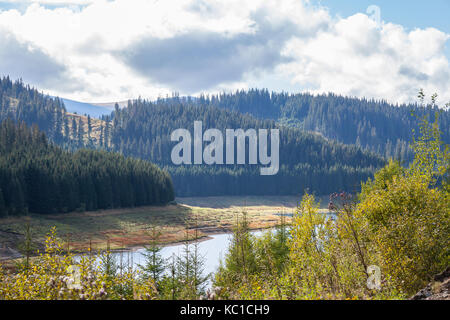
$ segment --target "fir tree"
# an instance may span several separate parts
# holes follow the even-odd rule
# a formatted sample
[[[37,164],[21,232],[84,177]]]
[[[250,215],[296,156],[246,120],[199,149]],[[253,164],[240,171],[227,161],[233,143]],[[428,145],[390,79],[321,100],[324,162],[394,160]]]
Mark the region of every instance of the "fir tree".
[[[145,260],[143,265],[139,265],[143,273],[143,278],[146,279],[150,278],[154,280],[158,288],[163,274],[165,270],[165,262],[161,255],[162,248],[159,244],[159,239],[161,235],[161,232],[157,230],[154,225],[151,229],[150,238],[151,236],[150,245],[146,246],[143,255]]]

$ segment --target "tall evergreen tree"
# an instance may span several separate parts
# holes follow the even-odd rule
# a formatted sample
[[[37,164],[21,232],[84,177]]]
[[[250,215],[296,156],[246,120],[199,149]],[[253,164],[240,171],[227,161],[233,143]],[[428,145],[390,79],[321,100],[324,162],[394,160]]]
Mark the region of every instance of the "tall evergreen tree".
[[[143,278],[146,279],[150,278],[154,280],[158,288],[165,268],[165,262],[161,255],[162,248],[159,244],[159,239],[161,235],[161,232],[157,230],[155,226],[152,226],[150,236],[151,238],[149,246],[145,246],[145,250],[143,254],[144,258],[144,265],[139,265],[143,273]]]
[[[0,216],[5,216],[7,212],[2,190],[1,189],[0,187]]]
[[[23,123],[17,124],[10,120],[6,120],[0,123],[0,184],[1,194],[6,211],[11,214],[24,214],[28,211],[36,213],[51,213],[73,211],[93,210],[117,207],[129,207],[156,204],[164,204],[174,199],[174,193],[170,177],[167,172],[160,169],[153,164],[145,161],[128,158],[116,153],[83,149],[75,152],[64,151],[52,143],[48,143],[46,136],[35,126],[31,129]]]
[[[88,145],[91,146],[92,146],[92,140],[91,136],[92,132],[92,123],[91,118],[88,114],[87,119],[87,124],[88,130],[87,134],[88,138]]]

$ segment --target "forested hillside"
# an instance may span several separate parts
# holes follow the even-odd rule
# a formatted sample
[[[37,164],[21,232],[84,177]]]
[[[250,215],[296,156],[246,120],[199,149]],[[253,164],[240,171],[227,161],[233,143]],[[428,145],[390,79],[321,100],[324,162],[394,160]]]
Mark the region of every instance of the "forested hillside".
[[[276,121],[292,97],[285,94],[270,94],[266,91],[254,90],[233,95],[192,98],[173,97],[152,102],[139,99],[129,102],[127,107],[122,109],[116,107],[114,112],[109,116],[105,116],[100,120],[66,112],[64,105],[59,99],[46,96],[26,86],[20,81],[13,82],[8,78],[2,78],[0,90],[2,101],[0,119],[12,118],[17,121],[23,121],[29,125],[36,124],[46,133],[50,140],[70,150],[74,150],[85,147],[119,152],[126,156],[141,158],[165,167],[171,175],[178,196],[234,195],[239,194],[259,195],[274,194],[298,194],[307,189],[320,194],[324,194],[339,190],[355,191],[359,189],[360,181],[367,179],[378,168],[384,164],[384,160],[372,153],[363,151],[357,145],[345,145],[323,137],[319,134],[305,132],[304,127],[285,126]],[[259,174],[260,165],[230,165],[210,166],[206,165],[184,166],[173,166],[170,157],[171,151],[176,143],[170,141],[170,134],[175,129],[184,128],[192,131],[194,121],[203,121],[203,129],[216,128],[224,132],[225,128],[237,129],[280,128],[280,170],[276,176],[263,176]]]
[[[384,161],[378,156],[365,152],[355,146],[348,146],[326,140],[317,135],[306,133],[296,128],[280,127],[280,171],[275,176],[260,176],[259,165],[236,166],[228,165],[217,165],[173,166],[170,157],[172,148],[176,143],[170,141],[170,134],[174,129],[185,128],[193,132],[193,125],[196,120],[203,122],[203,129],[216,128],[224,132],[226,128],[243,129],[276,128],[276,123],[272,120],[260,120],[248,115],[211,106],[198,106],[194,100],[186,99],[166,99],[153,102],[138,99],[129,103],[128,107],[123,109],[116,108],[111,125],[111,148],[126,155],[148,159],[167,167],[172,176],[178,196],[209,195],[225,195],[247,194],[256,195],[279,194],[297,194],[309,189],[319,193],[326,193],[344,189],[351,191],[358,189],[361,181],[372,175],[375,169],[383,165]]]
[[[14,82],[7,77],[0,78],[0,121],[8,118],[18,121],[23,121],[29,125],[36,124],[40,129],[46,133],[49,138],[58,143],[66,142],[63,136],[64,130],[63,131],[64,116],[66,111],[63,103],[60,99],[47,96],[39,92],[35,89],[25,84],[20,80]]]
[[[3,120],[0,125],[0,215],[8,215],[22,214],[28,211],[36,213],[53,213],[77,210],[90,210],[158,204],[164,204],[174,199],[174,193],[170,176],[151,163],[141,160],[126,158],[120,154],[108,152],[82,149],[74,153],[62,149],[48,142],[45,134],[38,130],[36,125],[32,129],[22,122],[18,123],[8,120]]]
[[[73,150],[82,147],[94,147],[99,144],[101,125],[102,121],[81,115],[72,114],[67,112],[64,104],[61,99],[46,95],[29,86],[24,84],[21,80],[13,81],[8,77],[0,78],[0,121],[7,119],[11,119],[18,122],[22,121],[30,126],[37,125],[41,131],[45,132],[47,137],[52,141],[65,148]]]
[[[201,97],[195,103],[204,106],[212,105],[226,109],[250,114],[261,119],[272,119],[284,125],[295,127],[308,131],[318,132],[327,138],[347,144],[356,144],[386,157],[410,161],[413,155],[411,145],[411,132],[418,129],[417,117],[421,118],[425,115],[429,116],[431,122],[438,108],[433,106],[422,107],[416,104],[412,105],[393,105],[383,101],[370,100],[345,97],[333,94],[315,96],[305,93],[293,94],[269,92],[265,90],[252,89],[247,91],[242,90],[231,94],[223,94]],[[450,111],[443,111],[440,118],[440,127],[444,142],[450,142]]]

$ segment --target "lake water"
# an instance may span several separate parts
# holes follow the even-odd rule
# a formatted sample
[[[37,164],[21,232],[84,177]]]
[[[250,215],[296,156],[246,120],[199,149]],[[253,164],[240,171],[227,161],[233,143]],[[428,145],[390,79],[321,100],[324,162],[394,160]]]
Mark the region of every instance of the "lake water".
[[[204,259],[204,274],[214,273],[219,266],[220,260],[223,260],[227,252],[233,234],[218,234],[216,235],[211,235],[210,239],[199,242],[199,253]],[[133,266],[136,267],[140,264],[143,265],[145,261],[144,253],[146,249],[143,248],[139,249],[133,249],[121,252],[114,252],[113,255],[118,263],[122,260],[125,265],[132,262]],[[172,255],[179,256],[183,255],[184,244],[179,244],[175,245],[164,246],[160,252],[163,258],[171,261]],[[251,233],[256,236],[260,235],[265,231],[260,230],[256,231],[252,231]]]

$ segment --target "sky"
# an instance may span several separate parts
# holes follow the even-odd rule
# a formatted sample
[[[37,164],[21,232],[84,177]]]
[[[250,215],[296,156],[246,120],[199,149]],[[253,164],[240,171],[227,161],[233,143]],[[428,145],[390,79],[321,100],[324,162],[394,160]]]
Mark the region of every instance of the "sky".
[[[271,91],[308,92],[317,94],[330,92],[350,96],[383,99],[393,103],[415,102],[418,90],[422,87],[429,96],[435,92],[439,95],[438,102],[443,104],[450,101],[450,0],[411,1],[363,0],[170,0],[67,0],[0,0],[0,74],[18,78],[50,94],[84,102],[104,102],[121,101],[138,97],[153,99],[176,92],[182,95],[195,95],[252,88],[267,88]]]

